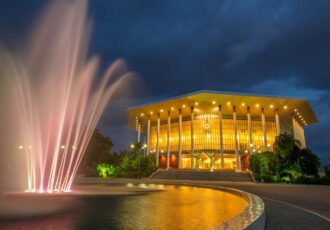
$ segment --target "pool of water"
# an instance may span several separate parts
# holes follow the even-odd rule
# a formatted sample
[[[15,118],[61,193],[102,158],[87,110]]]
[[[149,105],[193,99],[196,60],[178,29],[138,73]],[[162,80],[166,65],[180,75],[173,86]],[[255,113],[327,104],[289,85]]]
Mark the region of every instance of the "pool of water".
[[[159,185],[152,185],[147,188],[157,189],[159,191],[144,194],[124,196],[79,196],[47,197],[43,199],[57,199],[56,203],[64,202],[69,203],[70,209],[62,212],[51,215],[39,217],[26,217],[14,219],[13,218],[0,220],[0,229],[89,229],[196,229],[211,229],[243,211],[248,205],[247,201],[241,197],[224,191],[205,188],[185,186]],[[24,199],[34,199],[38,201],[37,197],[28,197]],[[43,202],[40,198],[38,202]]]

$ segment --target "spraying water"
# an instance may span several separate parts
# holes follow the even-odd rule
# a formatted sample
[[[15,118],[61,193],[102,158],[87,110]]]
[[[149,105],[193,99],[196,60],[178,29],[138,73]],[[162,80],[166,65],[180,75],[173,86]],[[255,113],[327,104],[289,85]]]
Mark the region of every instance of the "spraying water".
[[[119,60],[113,63],[106,71],[101,79],[96,78],[99,62],[97,55],[87,60],[88,42],[90,35],[90,24],[87,19],[87,2],[83,0],[70,1],[66,0],[53,1],[42,16],[27,48],[27,54],[19,58],[14,56],[3,49],[1,53],[2,72],[7,80],[12,94],[10,98],[15,106],[19,125],[19,129],[17,137],[20,140],[15,149],[25,155],[27,172],[27,192],[66,192],[70,190],[75,175],[93,131],[105,107],[116,89],[129,75],[126,71],[123,61]],[[114,76],[118,80],[113,80]]]

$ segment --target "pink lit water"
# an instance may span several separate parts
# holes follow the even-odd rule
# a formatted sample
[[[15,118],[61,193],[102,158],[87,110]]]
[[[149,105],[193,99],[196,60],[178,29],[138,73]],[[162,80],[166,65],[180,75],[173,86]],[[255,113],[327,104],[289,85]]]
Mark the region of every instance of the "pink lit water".
[[[92,133],[97,124],[104,109],[117,88],[130,75],[126,71],[125,64],[120,60],[114,62],[100,78],[97,74],[100,60],[98,56],[87,57],[91,25],[87,17],[87,2],[83,0],[76,1],[62,0],[52,1],[39,20],[26,47],[24,54],[14,54],[1,47],[0,59],[2,71],[4,75],[10,96],[6,95],[10,100],[6,103],[14,107],[13,112],[9,114],[7,119],[19,124],[10,129],[15,131],[13,135],[15,145],[11,144],[9,151],[18,152],[17,160],[24,158],[26,162],[25,166],[17,168],[13,173],[21,173],[25,174],[27,192],[47,192],[70,191],[72,183]],[[5,154],[3,150],[0,154]],[[8,167],[12,167],[8,162]]]

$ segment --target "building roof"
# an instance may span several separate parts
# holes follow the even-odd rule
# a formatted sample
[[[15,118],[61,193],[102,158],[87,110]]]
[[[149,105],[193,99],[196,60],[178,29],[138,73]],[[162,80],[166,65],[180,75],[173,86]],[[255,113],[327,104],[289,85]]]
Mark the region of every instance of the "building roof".
[[[195,107],[195,113],[197,114],[201,113],[216,114],[218,110],[218,106],[221,105],[223,114],[232,114],[234,105],[236,109],[238,116],[247,114],[247,106],[249,106],[251,111],[251,116],[259,116],[261,113],[261,108],[264,108],[265,116],[273,116],[275,113],[275,109],[277,109],[281,120],[291,121],[292,113],[302,125],[309,125],[317,122],[317,119],[310,105],[309,101],[303,98],[299,98],[276,96],[255,94],[215,91],[202,90],[178,96],[164,99],[128,108],[128,119],[129,127],[136,128],[136,119],[146,121],[148,114],[152,120],[156,120],[158,112],[160,115],[161,119],[166,119],[168,110],[173,118],[178,117],[179,111],[181,107],[183,116],[189,116],[191,111],[191,107]]]

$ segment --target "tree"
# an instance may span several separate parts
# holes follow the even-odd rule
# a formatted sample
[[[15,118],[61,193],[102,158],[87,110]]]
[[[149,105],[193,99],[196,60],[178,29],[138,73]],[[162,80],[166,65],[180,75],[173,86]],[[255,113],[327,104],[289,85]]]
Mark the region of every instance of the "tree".
[[[262,152],[264,153],[256,153],[251,155],[249,161],[250,159],[250,169],[255,173],[262,174],[260,175],[268,174],[270,171],[270,159],[271,153],[267,152]]]
[[[276,139],[274,145],[274,153],[272,161],[272,165],[275,175],[279,175],[281,171],[285,168],[289,168],[290,166],[295,164],[298,160],[300,155],[300,142],[294,139],[293,136],[287,133],[283,133],[276,137]]]
[[[300,154],[299,163],[301,170],[301,172],[304,174],[314,176],[318,175],[318,170],[320,166],[320,160],[318,156],[313,153],[310,149],[305,148],[300,151]]]
[[[80,166],[80,171],[83,172],[87,172],[92,169],[95,170],[98,163],[105,163],[110,161],[111,155],[110,157],[110,152],[113,146],[113,144],[110,138],[108,137],[103,136],[103,134],[97,129],[95,129],[93,133],[90,141],[88,144],[87,148]]]

